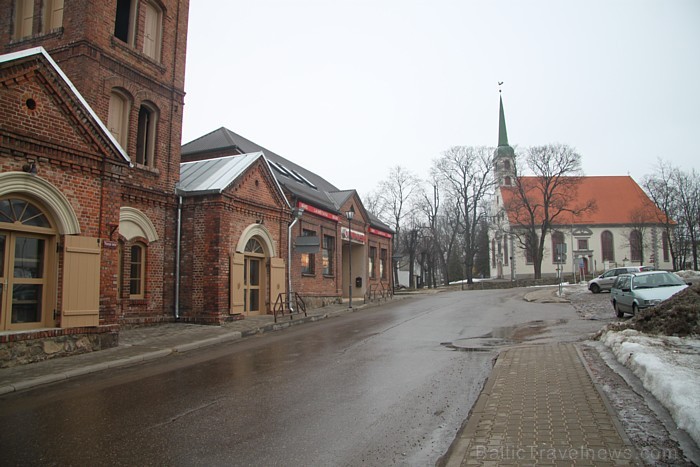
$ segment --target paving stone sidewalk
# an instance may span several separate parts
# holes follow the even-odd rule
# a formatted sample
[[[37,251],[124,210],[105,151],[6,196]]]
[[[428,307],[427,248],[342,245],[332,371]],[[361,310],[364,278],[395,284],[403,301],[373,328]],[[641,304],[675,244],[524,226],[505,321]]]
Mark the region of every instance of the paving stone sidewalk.
[[[639,460],[633,447],[622,431],[603,398],[596,388],[574,344],[554,344],[516,347],[501,352],[490,376],[466,423],[443,463],[447,466],[472,466],[587,465],[594,466],[637,465]]]

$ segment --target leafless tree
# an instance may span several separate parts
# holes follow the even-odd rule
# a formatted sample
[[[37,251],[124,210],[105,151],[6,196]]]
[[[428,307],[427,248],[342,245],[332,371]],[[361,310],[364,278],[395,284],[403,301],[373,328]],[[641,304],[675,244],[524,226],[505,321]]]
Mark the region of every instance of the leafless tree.
[[[455,146],[444,152],[441,158],[437,159],[434,166],[436,171],[446,183],[447,189],[459,208],[464,245],[464,258],[466,278],[468,283],[473,283],[473,271],[474,259],[478,246],[477,240],[478,226],[485,213],[481,208],[482,202],[491,192],[496,183],[493,175],[494,165],[492,148],[483,147]]]
[[[535,279],[541,278],[546,236],[557,223],[568,224],[572,216],[576,216],[596,209],[595,201],[591,200],[579,200],[577,191],[582,177],[581,157],[573,148],[562,144],[552,144],[532,147],[527,150],[524,157],[525,166],[520,164],[520,158],[516,158],[513,196],[503,204],[511,222],[511,232],[533,262]],[[526,166],[532,174],[530,177],[522,175]]]
[[[698,271],[698,242],[700,234],[700,177],[694,169],[689,172],[685,172],[678,169],[673,172],[673,181],[677,189],[677,197],[679,217],[678,222],[683,224],[684,229],[688,237],[688,242],[690,246],[693,262],[693,269]]]
[[[644,189],[656,206],[660,209],[661,213],[657,217],[656,221],[662,225],[663,234],[668,241],[668,245],[674,270],[680,269],[681,265],[679,252],[682,251],[683,243],[676,228],[676,223],[675,219],[679,219],[678,198],[678,190],[674,183],[674,179],[673,175],[676,170],[670,163],[659,160],[656,167],[654,175],[645,177],[643,184]]]
[[[395,166],[390,171],[386,179],[380,182],[378,190],[378,198],[377,203],[380,213],[375,214],[392,226],[395,232],[392,256],[396,257],[398,252],[402,251],[404,247],[402,243],[404,238],[401,234],[402,228],[402,224],[417,196],[420,183],[418,177],[408,170],[400,166]],[[394,267],[395,284],[399,283],[398,274],[398,270]]]

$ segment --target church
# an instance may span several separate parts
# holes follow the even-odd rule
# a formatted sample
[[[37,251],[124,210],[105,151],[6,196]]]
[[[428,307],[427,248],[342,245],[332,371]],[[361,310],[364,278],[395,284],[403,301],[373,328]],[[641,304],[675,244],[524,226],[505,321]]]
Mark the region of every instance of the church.
[[[671,270],[670,243],[662,224],[663,214],[633,179],[629,176],[576,176],[574,198],[568,201],[572,210],[578,205],[588,204],[591,208],[576,215],[568,213],[555,220],[545,240],[541,271],[541,278],[563,275],[579,280],[585,280],[610,268],[629,265],[646,265],[658,269]],[[502,96],[500,96],[498,145],[494,154],[496,187],[490,215],[489,240],[490,273],[492,278],[512,280],[535,277],[534,255],[525,245],[526,230],[530,221],[517,208],[522,197],[517,188],[515,167],[516,157],[514,149],[509,145]],[[538,181],[535,176],[519,176],[520,187],[532,187],[525,193],[533,205],[544,205],[543,198],[536,188]],[[543,219],[541,212],[534,212],[538,222]]]

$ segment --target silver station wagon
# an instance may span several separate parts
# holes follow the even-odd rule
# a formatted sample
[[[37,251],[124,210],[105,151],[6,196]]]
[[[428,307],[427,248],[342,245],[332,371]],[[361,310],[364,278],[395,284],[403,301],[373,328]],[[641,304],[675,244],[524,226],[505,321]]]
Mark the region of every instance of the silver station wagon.
[[[625,313],[636,314],[638,310],[659,304],[689,286],[675,274],[664,271],[650,271],[624,274],[617,276],[611,288],[611,302],[618,318],[622,318]]]

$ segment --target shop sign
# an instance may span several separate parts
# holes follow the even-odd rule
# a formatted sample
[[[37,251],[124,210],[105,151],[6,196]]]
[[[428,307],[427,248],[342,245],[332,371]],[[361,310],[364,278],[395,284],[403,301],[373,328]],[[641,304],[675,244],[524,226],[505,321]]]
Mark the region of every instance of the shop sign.
[[[305,212],[308,212],[333,221],[338,222],[339,220],[339,216],[320,209],[302,202],[298,202],[297,207],[304,209]]]
[[[351,233],[353,242],[363,244],[365,243],[365,236],[364,232],[360,232],[352,229]],[[348,237],[349,229],[346,227],[341,227],[341,239],[344,241],[348,241]]]
[[[382,231],[378,230],[374,228],[371,227],[368,229],[369,233],[387,238],[391,239],[392,238],[392,234]]]

